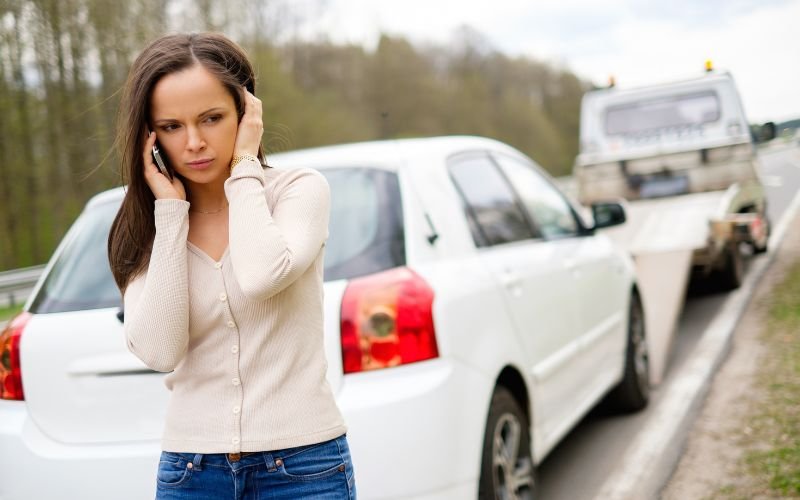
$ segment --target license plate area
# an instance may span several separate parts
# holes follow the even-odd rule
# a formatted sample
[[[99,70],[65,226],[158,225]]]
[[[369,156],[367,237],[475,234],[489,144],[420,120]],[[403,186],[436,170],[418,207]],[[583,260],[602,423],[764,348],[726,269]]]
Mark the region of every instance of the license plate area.
[[[642,181],[639,192],[641,198],[654,198],[671,196],[689,193],[689,181],[688,176],[682,175],[680,176],[673,176],[651,177]]]

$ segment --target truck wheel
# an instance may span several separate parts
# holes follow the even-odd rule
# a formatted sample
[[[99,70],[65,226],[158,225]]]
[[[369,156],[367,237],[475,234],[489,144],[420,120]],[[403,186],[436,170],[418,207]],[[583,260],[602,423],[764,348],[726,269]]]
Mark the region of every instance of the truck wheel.
[[[744,270],[744,262],[743,257],[739,249],[737,244],[731,244],[726,252],[724,268],[714,273],[715,281],[721,289],[727,291],[737,289],[741,284],[743,280]]]
[[[530,445],[529,422],[510,392],[502,386],[498,386],[493,394],[484,436],[481,471],[479,486],[479,500],[517,499],[522,500],[532,500],[538,496],[535,492],[537,485]]]
[[[623,380],[609,393],[608,401],[614,408],[622,412],[632,412],[640,410],[648,405],[650,389],[649,370],[649,356],[646,338],[644,313],[640,297],[635,291],[631,297],[630,305],[626,353]]]
[[[759,245],[754,242],[752,246],[754,254],[759,254],[767,252],[768,248],[768,240],[771,233],[771,222],[768,216],[764,213],[762,220],[765,225],[766,235],[763,245]]]

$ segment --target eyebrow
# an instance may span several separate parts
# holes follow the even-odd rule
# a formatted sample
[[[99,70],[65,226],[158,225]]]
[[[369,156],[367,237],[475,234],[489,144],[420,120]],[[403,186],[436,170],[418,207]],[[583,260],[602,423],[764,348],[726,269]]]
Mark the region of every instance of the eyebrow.
[[[223,107],[214,107],[202,112],[197,115],[197,117],[201,117],[215,112],[224,112],[226,109]],[[154,119],[154,123],[179,121],[173,118],[160,118],[155,120]]]

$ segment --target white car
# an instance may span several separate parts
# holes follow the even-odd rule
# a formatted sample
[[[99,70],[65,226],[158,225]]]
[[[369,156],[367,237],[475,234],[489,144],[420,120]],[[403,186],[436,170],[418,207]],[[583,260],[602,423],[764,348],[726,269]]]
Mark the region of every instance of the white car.
[[[324,173],[332,189],[332,213],[325,259],[325,340],[329,366],[328,377],[348,426],[359,496],[363,499],[533,498],[536,464],[607,393],[625,411],[642,408],[648,400],[648,363],[643,317],[631,260],[594,229],[624,222],[623,207],[613,203],[593,205],[593,217],[583,216],[533,161],[504,143],[476,137],[442,137],[342,145],[275,155],[269,160],[276,168],[312,167]],[[0,337],[2,392],[0,402],[0,498],[5,500],[56,499],[152,499],[168,392],[161,373],[151,371],[127,350],[121,322],[125,318],[106,258],[107,232],[123,195],[121,188],[95,195],[59,246],[23,311]]]

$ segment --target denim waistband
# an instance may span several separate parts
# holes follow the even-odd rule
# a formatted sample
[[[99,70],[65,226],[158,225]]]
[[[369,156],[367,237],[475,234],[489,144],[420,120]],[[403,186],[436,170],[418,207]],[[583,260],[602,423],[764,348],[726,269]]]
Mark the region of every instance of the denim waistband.
[[[178,457],[188,463],[191,462],[193,467],[197,470],[202,470],[203,466],[220,466],[238,468],[259,464],[265,465],[268,470],[276,470],[278,466],[275,461],[277,458],[270,452],[251,452],[229,453],[197,453],[161,452],[169,456]]]

